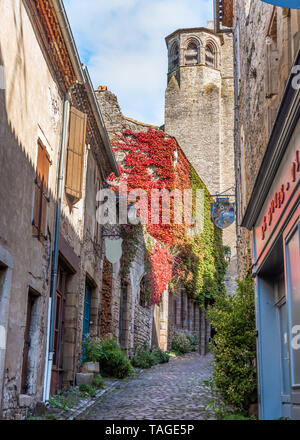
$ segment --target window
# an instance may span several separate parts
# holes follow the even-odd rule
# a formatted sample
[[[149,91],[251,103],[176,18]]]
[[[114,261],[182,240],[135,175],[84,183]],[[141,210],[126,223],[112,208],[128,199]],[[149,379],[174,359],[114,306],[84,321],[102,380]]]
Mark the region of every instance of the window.
[[[36,170],[35,189],[34,214],[33,223],[32,221],[34,233],[39,239],[46,239],[46,231],[47,209],[48,201],[49,203],[48,188],[49,171],[50,163],[50,157],[45,147],[40,139],[38,141],[37,172]]]
[[[67,161],[66,178],[65,189],[69,202],[73,205],[77,203],[82,197],[82,187],[83,175],[86,134],[87,116],[83,113],[71,106],[70,114],[69,131],[69,137],[67,157]]]
[[[216,53],[214,45],[212,43],[208,43],[205,48],[205,61],[206,65],[212,67],[216,67],[216,62],[215,64],[216,58]]]
[[[186,52],[185,61],[187,65],[191,65],[198,64],[198,47],[196,43],[194,42],[190,42],[188,45]]]
[[[290,351],[291,355],[290,358],[292,387],[300,387],[300,304],[300,284],[299,280],[300,278],[299,274],[300,260],[300,225],[299,218],[298,216],[295,227],[285,236],[285,259],[286,265],[285,269],[289,312],[290,338]]]
[[[174,69],[175,68],[179,65],[179,47],[177,42],[174,42],[171,47],[170,49],[169,62],[169,66],[170,70]]]

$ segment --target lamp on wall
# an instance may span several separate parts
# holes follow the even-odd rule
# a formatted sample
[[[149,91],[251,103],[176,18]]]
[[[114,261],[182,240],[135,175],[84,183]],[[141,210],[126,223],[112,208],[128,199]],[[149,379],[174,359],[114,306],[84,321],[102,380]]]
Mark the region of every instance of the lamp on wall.
[[[121,234],[119,230],[113,231],[107,234],[104,227],[101,233],[101,259],[103,256],[102,250],[103,248],[103,240],[105,240],[105,255],[108,260],[113,264],[117,263],[121,259],[122,255],[122,246],[123,240]],[[127,208],[127,217],[131,225],[132,224],[138,224],[140,220],[138,216],[137,210],[134,204],[131,202]],[[118,199],[122,198],[118,195]]]

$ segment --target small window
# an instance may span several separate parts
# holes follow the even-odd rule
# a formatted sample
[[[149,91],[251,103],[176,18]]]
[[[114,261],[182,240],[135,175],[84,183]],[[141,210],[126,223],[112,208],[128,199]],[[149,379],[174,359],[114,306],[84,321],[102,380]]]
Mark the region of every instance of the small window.
[[[205,52],[205,61],[206,65],[211,67],[215,67],[215,63],[216,55],[214,46],[210,43],[206,45]]]
[[[37,166],[35,184],[35,199],[34,206],[33,231],[36,236],[40,239],[46,239],[47,206],[49,202],[48,189],[48,185],[50,162],[50,157],[45,146],[39,138],[38,143],[38,149]]]
[[[175,68],[179,65],[179,47],[177,42],[174,42],[171,47],[170,50],[170,54],[169,58],[170,66],[169,64],[170,70],[171,70]]]
[[[67,164],[65,190],[69,201],[73,206],[81,199],[82,195],[83,170],[84,166],[84,158],[86,135],[87,116],[83,113],[73,107],[72,107],[70,111],[69,137],[67,157]]]
[[[190,42],[187,48],[185,59],[186,65],[193,65],[198,64],[198,47],[195,42]]]

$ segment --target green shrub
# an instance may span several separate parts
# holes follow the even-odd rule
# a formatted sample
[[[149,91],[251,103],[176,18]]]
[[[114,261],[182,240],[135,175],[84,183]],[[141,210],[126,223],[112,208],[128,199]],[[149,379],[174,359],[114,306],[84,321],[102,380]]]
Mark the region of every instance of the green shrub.
[[[168,363],[170,358],[170,355],[167,353],[163,351],[158,347],[153,349],[151,354],[154,359],[155,363],[158,364]]]
[[[106,375],[121,379],[133,373],[133,368],[130,362],[122,350],[117,343],[115,339],[102,339],[102,352],[100,361],[100,365],[101,371]]]
[[[215,368],[213,372],[213,379],[218,390],[225,401],[241,412],[246,414],[250,404],[256,402],[257,398],[257,389],[255,361],[256,353],[256,331],[255,320],[254,287],[252,277],[247,277],[244,281],[239,281],[237,291],[235,295],[222,295],[216,296],[214,305],[208,310],[208,319],[215,329],[216,333],[211,348],[214,354],[215,360]]]
[[[83,354],[84,362],[97,362],[105,356],[102,346],[102,340],[99,338],[92,337],[88,336],[83,344]]]
[[[191,345],[189,340],[187,336],[183,333],[180,333],[180,332],[176,334],[172,342],[172,346],[171,349],[176,353],[180,354],[184,354],[192,351]]]
[[[135,355],[131,358],[131,362],[134,367],[137,368],[144,368],[142,369],[150,368],[155,365],[155,360],[151,353],[147,350],[141,348],[136,351]]]
[[[51,408],[59,409],[63,410],[68,411],[79,403],[80,399],[80,393],[79,393],[74,390],[68,390],[56,395],[50,397],[49,402],[50,409]]]
[[[188,335],[187,337],[189,341],[191,349],[193,352],[197,351],[199,347],[199,336],[195,334],[191,334],[193,335]]]
[[[105,388],[105,382],[103,378],[100,374],[96,375],[95,375],[93,380],[93,384],[96,388],[101,389]]]
[[[79,386],[79,390],[83,397],[95,397],[96,395],[96,390],[94,386],[87,384],[82,384]]]

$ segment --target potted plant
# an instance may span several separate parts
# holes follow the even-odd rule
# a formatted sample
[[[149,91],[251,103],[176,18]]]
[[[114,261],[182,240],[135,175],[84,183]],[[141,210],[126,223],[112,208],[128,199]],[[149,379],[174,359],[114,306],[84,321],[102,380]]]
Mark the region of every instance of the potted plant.
[[[82,372],[86,373],[90,373],[99,374],[100,370],[99,362],[101,358],[102,354],[102,344],[100,338],[88,336],[83,344],[83,348],[82,359],[83,361]]]

